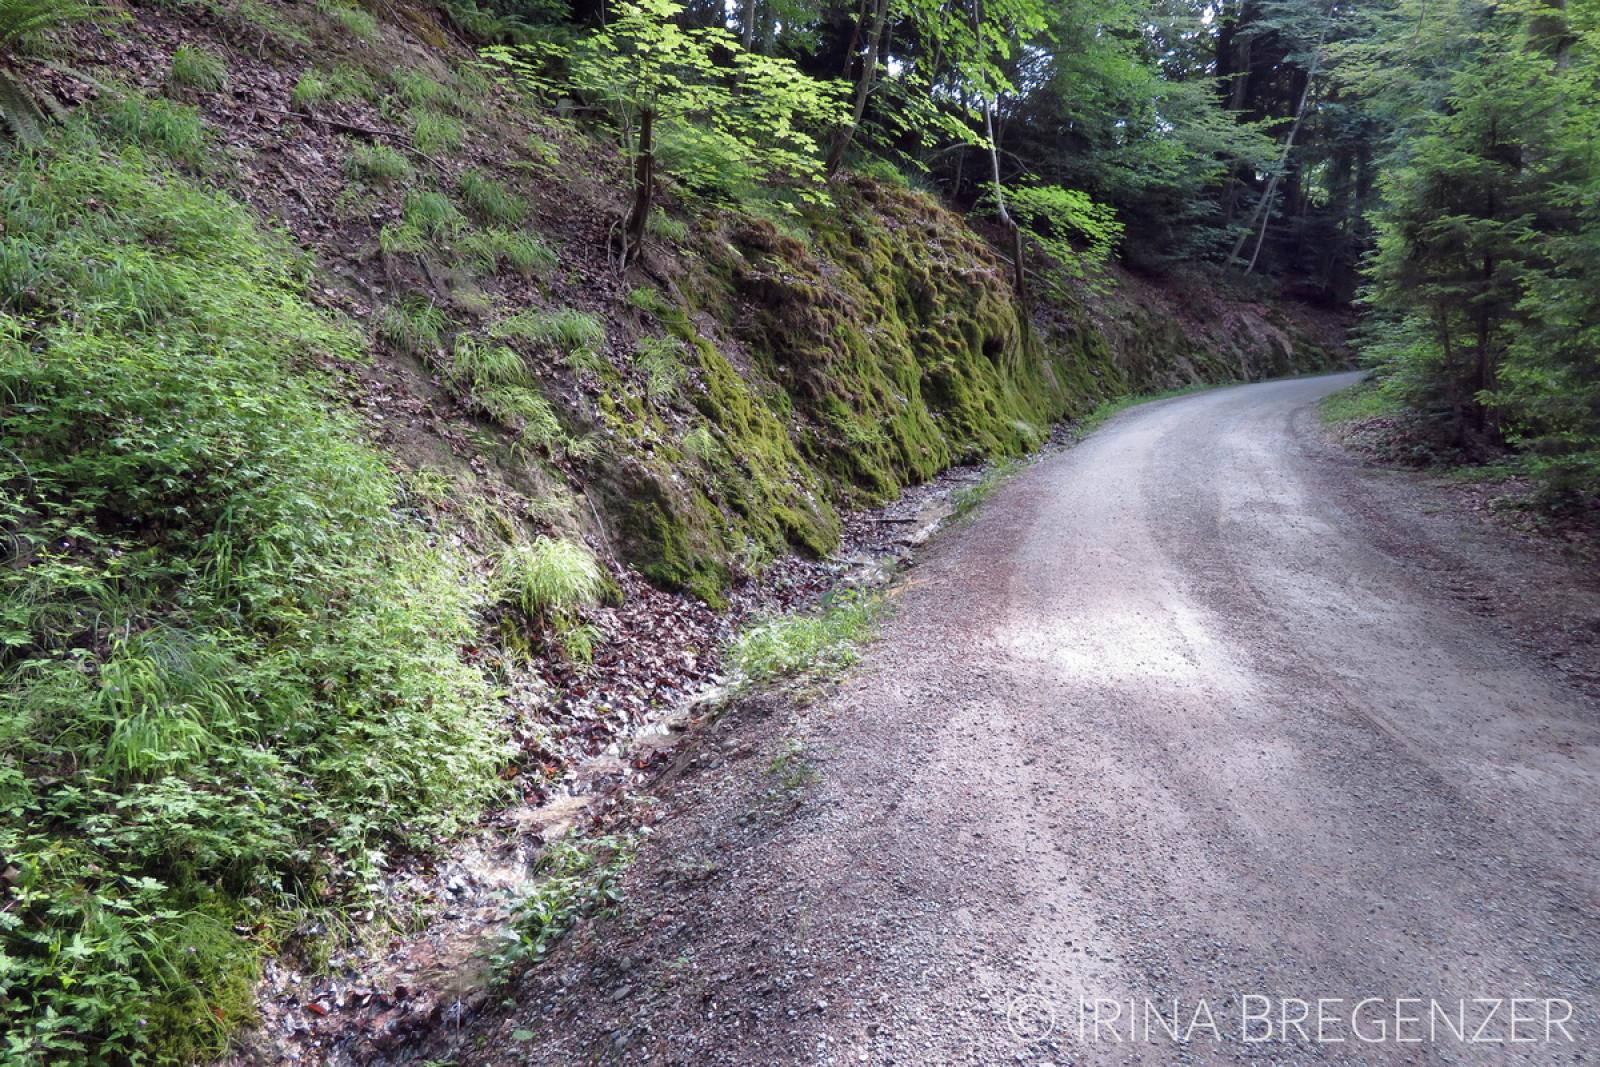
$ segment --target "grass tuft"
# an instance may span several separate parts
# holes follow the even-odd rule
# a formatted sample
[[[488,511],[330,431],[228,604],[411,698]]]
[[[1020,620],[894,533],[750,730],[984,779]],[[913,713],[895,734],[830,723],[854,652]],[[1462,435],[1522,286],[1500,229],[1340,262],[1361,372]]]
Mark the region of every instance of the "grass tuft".
[[[461,185],[463,198],[469,209],[481,220],[489,223],[510,226],[516,225],[526,218],[528,210],[526,202],[513,194],[501,183],[479,170],[469,170],[462,177]]]
[[[530,542],[518,542],[507,547],[499,562],[496,573],[501,594],[516,603],[528,617],[558,626],[571,621],[580,608],[598,605],[607,595],[610,583],[600,562],[585,545],[571,540],[541,536]]]
[[[458,242],[458,250],[472,262],[484,274],[494,273],[503,266],[525,278],[549,278],[558,265],[558,257],[543,241],[531,233],[496,228],[469,233]]]
[[[418,107],[450,104],[454,94],[445,86],[425,73],[413,69],[401,68],[391,73],[390,78],[398,94],[407,104]]]
[[[518,339],[533,345],[554,348],[568,357],[580,352],[596,352],[605,343],[605,329],[595,316],[570,308],[551,311],[529,309],[496,323],[491,332],[496,336],[505,339]]]
[[[332,95],[332,88],[322,74],[315,70],[308,70],[299,77],[290,94],[290,106],[303,110],[310,110],[330,99]]]
[[[409,120],[414,145],[420,151],[429,155],[445,154],[459,150],[464,142],[464,129],[458,120],[426,108],[418,108],[409,113]]]
[[[759,683],[784,678],[826,679],[837,676],[860,659],[860,647],[874,636],[884,609],[880,597],[850,593],[834,596],[819,612],[776,618],[746,631],[734,641],[729,661],[746,680]]]
[[[414,168],[402,153],[388,145],[378,144],[357,144],[352,148],[343,168],[349,176],[377,185],[394,185],[411,180],[415,174]]]
[[[227,79],[226,64],[222,57],[202,47],[187,45],[177,47],[173,57],[167,80],[172,89],[191,89],[202,92],[219,92],[225,87]]]
[[[429,190],[416,190],[406,194],[402,208],[402,223],[434,241],[449,237],[465,228],[466,220],[454,203],[445,195]]]
[[[497,387],[527,385],[531,380],[528,368],[523,359],[516,351],[505,345],[484,344],[467,337],[459,338],[454,350],[453,365],[455,377],[480,393]]]
[[[379,336],[398,350],[423,358],[431,358],[443,348],[445,334],[451,324],[443,311],[430,301],[419,297],[412,297],[383,310],[378,327]]]
[[[675,338],[642,338],[636,344],[633,356],[635,366],[645,377],[647,395],[653,400],[659,400],[671,396],[680,386],[687,374],[683,359],[685,349],[683,343]]]
[[[377,39],[379,32],[379,25],[375,17],[368,12],[352,5],[334,0],[320,0],[316,7],[321,13],[349,34],[363,42],[370,42]]]
[[[700,422],[684,434],[680,439],[679,444],[684,453],[705,462],[711,462],[723,454],[723,449],[709,423]]]
[[[668,315],[672,309],[671,303],[656,289],[648,286],[641,286],[628,291],[627,300],[633,306],[658,318]]]
[[[689,226],[680,220],[674,219],[658,208],[651,212],[646,222],[646,229],[648,234],[662,240],[675,244],[682,244],[688,240],[690,233]]]

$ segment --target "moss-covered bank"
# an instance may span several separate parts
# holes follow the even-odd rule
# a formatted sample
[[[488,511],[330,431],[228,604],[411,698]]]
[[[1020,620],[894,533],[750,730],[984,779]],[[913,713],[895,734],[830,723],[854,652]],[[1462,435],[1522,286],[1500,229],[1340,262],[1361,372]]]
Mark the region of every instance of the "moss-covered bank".
[[[821,554],[837,543],[839,510],[879,502],[956,464],[1017,454],[1039,445],[1055,422],[1087,412],[1106,399],[1148,389],[1305,371],[1338,362],[1338,353],[1303,336],[1283,314],[1209,294],[1193,295],[1182,312],[1131,279],[1083,300],[1038,308],[1024,331],[1005,263],[960,218],[918,192],[861,178],[835,183],[832,208],[804,218],[804,241],[760,220],[731,216],[705,234],[658,317],[694,351],[699,369],[688,400],[716,432],[717,450],[707,456],[669,445],[602,476],[623,552],[652,577],[711,597],[752,555],[792,549]]]

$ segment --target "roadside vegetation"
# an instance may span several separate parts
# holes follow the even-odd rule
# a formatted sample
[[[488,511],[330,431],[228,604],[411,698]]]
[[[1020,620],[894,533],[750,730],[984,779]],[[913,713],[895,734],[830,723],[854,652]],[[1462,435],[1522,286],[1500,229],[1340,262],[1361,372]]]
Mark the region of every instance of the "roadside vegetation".
[[[365,880],[395,850],[428,848],[494,797],[500,747],[490,692],[458,652],[473,633],[480,582],[396,510],[398,485],[329,393],[319,362],[359,358],[362,343],[351,327],[306,302],[302,264],[248,212],[179,173],[199,135],[171,136],[166,102],[129,97],[72,121],[47,149],[6,155],[0,264],[0,395],[5,463],[0,509],[8,560],[0,572],[0,846],[7,872],[0,1006],[7,1062],[185,1062],[217,1053],[232,1028],[250,1018],[257,963],[306,913],[359,900]]]
[[[583,919],[614,914],[623,902],[622,879],[635,857],[641,840],[637,834],[617,834],[577,839],[562,839],[542,851],[535,873],[538,882],[516,906],[503,943],[491,958],[497,982],[503,985],[543,960],[564,935]]]
[[[1396,398],[1385,392],[1379,383],[1370,379],[1330,394],[1321,401],[1319,413],[1324,421],[1331,424],[1339,424],[1399,414],[1404,410],[1403,404]]]
[[[728,654],[731,665],[740,676],[752,682],[762,683],[780,680],[821,681],[836,677],[859,660],[862,646],[873,638],[886,608],[880,595],[848,591],[830,596],[816,611],[775,618],[756,625],[737,636]]]
[[[953,520],[960,521],[970,517],[1011,477],[1023,468],[1020,460],[1009,460],[986,471],[976,483],[962,488],[953,494]]]

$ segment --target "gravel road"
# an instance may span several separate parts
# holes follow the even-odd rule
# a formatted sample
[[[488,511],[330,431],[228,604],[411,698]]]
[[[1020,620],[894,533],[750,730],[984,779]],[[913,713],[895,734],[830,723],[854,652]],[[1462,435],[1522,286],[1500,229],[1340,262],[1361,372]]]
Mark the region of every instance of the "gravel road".
[[[1314,401],[1354,379],[1347,375],[1228,388],[1138,407],[1009,481],[971,522],[946,534],[899,585],[883,638],[841,688],[804,707],[770,700],[728,717],[660,796],[661,826],[630,878],[623,916],[589,928],[518,989],[516,1011],[463,1045],[463,1062],[860,1063],[1600,1063],[1600,708],[1587,670],[1600,603],[1595,577],[1433,506],[1414,476],[1364,470],[1319,435]]]

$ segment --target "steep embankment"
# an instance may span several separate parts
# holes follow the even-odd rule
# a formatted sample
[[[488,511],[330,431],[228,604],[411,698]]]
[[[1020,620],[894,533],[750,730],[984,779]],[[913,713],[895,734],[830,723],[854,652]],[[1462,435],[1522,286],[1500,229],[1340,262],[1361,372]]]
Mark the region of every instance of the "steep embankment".
[[[1173,298],[1131,280],[1081,306],[1042,308],[1025,336],[999,260],[958,218],[913,190],[857,178],[840,181],[828,212],[775,222],[670,192],[641,267],[619,277],[604,250],[623,198],[624,164],[600,134],[512,99],[483,75],[426,5],[168,1],[78,27],[63,40],[69,67],[37,65],[33,81],[78,112],[47,150],[7,159],[1,265],[0,447],[14,461],[0,486],[5,541],[0,740],[5,958],[0,1013],[23,1061],[187,1057],[213,1050],[250,1011],[249,983],[259,961],[354,900],[397,850],[431,848],[496,796],[536,797],[564,763],[713,665],[704,609],[787,552],[824,553],[837,543],[841,510],[882,499],[952,463],[1024,451],[1056,422],[1130,389],[1323,366],[1335,356],[1276,312],[1211,296],[1178,317]],[[644,641],[668,615],[701,645],[667,661]]]

